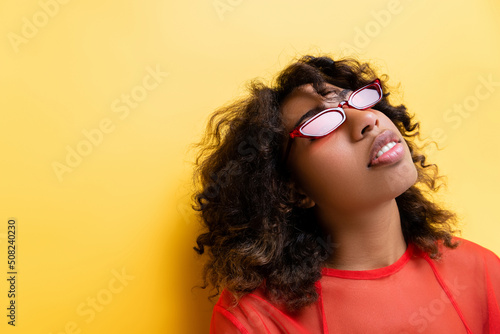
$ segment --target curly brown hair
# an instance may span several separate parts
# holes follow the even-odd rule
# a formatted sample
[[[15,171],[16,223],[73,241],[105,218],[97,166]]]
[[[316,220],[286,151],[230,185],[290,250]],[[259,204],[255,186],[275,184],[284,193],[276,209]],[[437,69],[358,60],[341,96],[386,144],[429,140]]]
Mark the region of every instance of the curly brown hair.
[[[326,56],[321,57],[305,56],[284,69],[270,87],[254,80],[250,85],[248,96],[216,111],[209,120],[196,162],[195,177],[199,190],[194,196],[194,209],[199,212],[206,231],[197,236],[195,251],[200,254],[209,253],[203,272],[204,289],[211,284],[216,297],[224,287],[233,293],[237,299],[263,285],[270,300],[293,312],[316,301],[318,297],[314,284],[321,278],[321,269],[327,259],[335,250],[328,237],[316,221],[311,209],[300,208],[303,198],[292,185],[292,180],[281,158],[288,134],[283,125],[280,107],[284,99],[296,88],[309,83],[320,95],[325,82],[352,90],[365,86],[378,77],[369,65],[350,58],[334,60]],[[396,199],[400,214],[403,233],[407,243],[413,243],[434,258],[439,258],[438,242],[453,249],[457,245],[452,241],[456,220],[455,214],[442,208],[427,196],[440,187],[437,165],[426,163],[426,158],[414,141],[419,132],[419,125],[408,112],[404,105],[391,106],[387,92],[374,108],[384,113],[399,129],[408,145],[418,172],[417,182]],[[381,81],[385,92],[387,75]]]

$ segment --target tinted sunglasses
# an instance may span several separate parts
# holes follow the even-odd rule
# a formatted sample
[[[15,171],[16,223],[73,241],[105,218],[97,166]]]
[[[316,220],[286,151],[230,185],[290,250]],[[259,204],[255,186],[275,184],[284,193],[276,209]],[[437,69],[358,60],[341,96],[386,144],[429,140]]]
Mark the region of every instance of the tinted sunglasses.
[[[326,136],[331,133],[341,125],[345,121],[346,117],[343,107],[345,105],[351,108],[362,110],[367,109],[377,104],[383,98],[383,92],[379,79],[378,79],[365,86],[351,93],[348,99],[340,102],[337,107],[323,110],[305,122],[299,125],[289,133],[290,139],[287,146],[284,161],[286,161],[294,138],[298,137],[305,138],[321,138]]]

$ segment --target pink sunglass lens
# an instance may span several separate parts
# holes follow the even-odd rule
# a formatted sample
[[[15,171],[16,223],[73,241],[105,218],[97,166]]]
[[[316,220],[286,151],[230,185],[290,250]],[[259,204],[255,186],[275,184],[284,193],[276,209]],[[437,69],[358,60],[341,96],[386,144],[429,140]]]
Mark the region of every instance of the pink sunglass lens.
[[[356,108],[362,108],[360,109],[366,108],[376,103],[380,99],[381,95],[379,91],[376,87],[369,87],[367,88],[362,90],[352,95],[350,99],[351,101],[351,105]]]
[[[333,130],[341,124],[344,120],[344,116],[339,112],[327,112],[321,115],[307,124],[301,128],[301,132],[306,135],[313,136],[322,136],[327,134]]]

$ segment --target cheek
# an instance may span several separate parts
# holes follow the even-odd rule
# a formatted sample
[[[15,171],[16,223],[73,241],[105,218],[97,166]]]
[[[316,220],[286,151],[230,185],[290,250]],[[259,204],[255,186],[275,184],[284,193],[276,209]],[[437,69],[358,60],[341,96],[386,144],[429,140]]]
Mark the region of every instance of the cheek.
[[[325,148],[320,145],[311,146],[300,152],[300,159],[295,160],[294,169],[294,177],[303,191],[318,205],[338,210],[357,210],[361,207],[373,205],[379,202],[392,199],[400,195],[415,183],[417,176],[417,172],[407,147],[405,159],[396,165],[371,170],[367,168],[366,156],[362,154],[356,154],[357,150],[353,150],[341,145],[331,146],[325,144]]]
[[[300,186],[307,195],[317,203],[338,202],[354,198],[359,195],[359,189],[361,188],[363,171],[361,171],[363,164],[356,160],[352,153],[341,147],[323,149],[322,145],[318,145],[310,148],[301,157],[295,166],[294,172],[294,176]]]

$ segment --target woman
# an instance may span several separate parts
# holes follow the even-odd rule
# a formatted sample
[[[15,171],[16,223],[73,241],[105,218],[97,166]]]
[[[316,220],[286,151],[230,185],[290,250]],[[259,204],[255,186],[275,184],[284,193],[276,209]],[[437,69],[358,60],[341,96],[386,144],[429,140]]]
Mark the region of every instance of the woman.
[[[220,297],[213,311],[210,333],[500,333],[500,260],[495,254],[471,242],[455,237],[455,215],[430,200],[428,195],[438,189],[437,166],[428,163],[413,141],[420,128],[403,105],[393,106],[390,102],[384,80],[380,80],[369,66],[352,59],[334,60],[330,58],[305,56],[282,71],[272,87],[253,82],[247,98],[219,110],[212,117],[196,164],[200,190],[194,197],[206,229],[197,239],[196,252],[209,255],[204,271],[205,288],[210,283]]]

